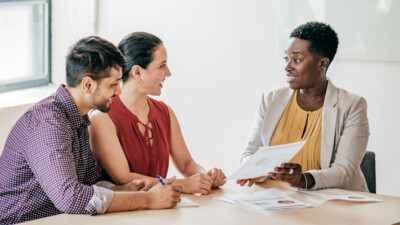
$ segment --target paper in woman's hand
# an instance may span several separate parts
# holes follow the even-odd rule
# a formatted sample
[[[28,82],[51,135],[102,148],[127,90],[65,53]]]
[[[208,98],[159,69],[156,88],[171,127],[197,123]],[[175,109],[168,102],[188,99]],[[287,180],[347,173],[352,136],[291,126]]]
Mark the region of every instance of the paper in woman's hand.
[[[287,162],[302,148],[306,141],[296,142],[288,144],[271,146],[264,147],[260,147],[255,154],[250,157],[238,170],[225,180],[233,180],[248,179],[262,176],[266,176],[268,173],[274,171],[274,168],[281,165],[283,163]]]

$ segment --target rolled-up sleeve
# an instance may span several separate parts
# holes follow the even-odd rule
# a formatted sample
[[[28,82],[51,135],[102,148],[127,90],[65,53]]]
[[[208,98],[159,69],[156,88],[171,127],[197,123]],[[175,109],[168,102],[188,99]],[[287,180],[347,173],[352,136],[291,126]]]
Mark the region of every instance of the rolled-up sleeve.
[[[102,214],[106,212],[107,209],[111,203],[113,199],[113,192],[112,190],[99,186],[95,185],[93,186],[94,190],[94,194],[92,198],[91,198],[89,202],[95,209],[98,214]]]

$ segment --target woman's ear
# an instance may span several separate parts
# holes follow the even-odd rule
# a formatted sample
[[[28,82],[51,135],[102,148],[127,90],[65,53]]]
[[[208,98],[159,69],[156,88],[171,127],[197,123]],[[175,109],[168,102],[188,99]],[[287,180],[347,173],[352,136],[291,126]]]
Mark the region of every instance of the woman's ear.
[[[321,69],[326,70],[329,65],[329,58],[327,57],[323,57],[322,59],[321,57],[320,65]]]
[[[134,80],[138,81],[139,82],[142,78],[141,79],[141,74],[142,68],[138,65],[136,65],[132,67],[130,73],[130,74]]]

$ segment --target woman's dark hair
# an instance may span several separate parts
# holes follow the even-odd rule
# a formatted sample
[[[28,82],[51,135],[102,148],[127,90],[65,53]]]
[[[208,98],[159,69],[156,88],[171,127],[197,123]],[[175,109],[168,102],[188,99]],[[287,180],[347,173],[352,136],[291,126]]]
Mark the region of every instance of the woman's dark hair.
[[[153,61],[153,53],[159,45],[163,43],[158,37],[149,33],[143,32],[134,32],[124,37],[121,41],[118,46],[119,50],[121,51],[127,62],[127,68],[123,72],[122,79],[124,83],[129,77],[129,73],[133,66],[138,65],[143,68],[146,69],[149,64]]]
[[[338,40],[337,33],[328,25],[324,23],[318,22],[308,22],[301,25],[294,29],[290,35],[291,38],[299,38],[310,42],[308,50],[312,53],[316,54],[321,57],[329,57],[329,64],[332,62],[336,54],[339,42]]]
[[[126,64],[126,62],[123,56],[116,46],[110,42],[97,36],[89,36],[78,41],[70,48],[66,58],[66,76],[67,86],[74,87],[81,83],[82,79],[86,76],[90,76],[94,80],[98,81],[109,76],[108,70],[119,65],[124,72]]]

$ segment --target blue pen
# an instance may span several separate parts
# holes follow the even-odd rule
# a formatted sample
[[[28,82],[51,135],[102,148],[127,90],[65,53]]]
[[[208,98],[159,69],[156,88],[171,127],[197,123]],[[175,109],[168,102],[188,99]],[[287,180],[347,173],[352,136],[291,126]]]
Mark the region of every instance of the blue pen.
[[[161,183],[163,184],[161,185],[167,185],[167,183],[161,176],[157,175],[157,177],[160,182]]]

